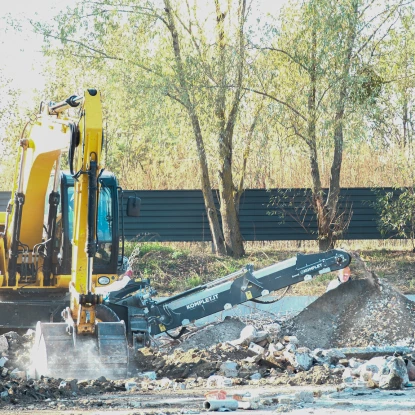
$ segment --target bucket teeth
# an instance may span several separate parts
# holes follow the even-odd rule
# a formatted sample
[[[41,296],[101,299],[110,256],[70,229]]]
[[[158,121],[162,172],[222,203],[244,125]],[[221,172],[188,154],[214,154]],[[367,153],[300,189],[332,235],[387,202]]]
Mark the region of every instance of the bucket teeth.
[[[32,352],[32,363],[34,375],[37,379],[41,376],[63,378],[93,379],[102,376],[109,378],[122,378],[127,376],[128,360],[128,349],[125,326],[124,322],[98,322],[95,335],[80,335],[76,336],[68,334],[66,323],[45,323],[37,322],[35,342]]]

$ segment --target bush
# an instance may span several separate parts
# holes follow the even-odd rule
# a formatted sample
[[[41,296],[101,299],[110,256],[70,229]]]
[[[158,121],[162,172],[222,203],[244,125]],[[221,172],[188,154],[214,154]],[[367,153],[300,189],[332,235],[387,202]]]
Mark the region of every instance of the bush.
[[[375,207],[379,214],[378,226],[380,231],[384,235],[388,234],[392,237],[398,237],[410,240],[414,253],[415,251],[415,187],[411,186],[403,189],[396,189],[383,195],[378,194]]]

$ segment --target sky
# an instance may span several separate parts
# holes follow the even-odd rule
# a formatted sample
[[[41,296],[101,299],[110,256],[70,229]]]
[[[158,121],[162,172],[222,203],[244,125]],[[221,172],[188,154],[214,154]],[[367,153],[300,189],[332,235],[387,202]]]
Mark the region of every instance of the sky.
[[[46,21],[51,20],[61,11],[76,4],[77,0],[0,0],[0,54],[2,58],[0,62],[0,72],[12,82],[11,86],[22,91],[22,101],[30,101],[34,89],[41,89],[44,84],[47,74],[43,73],[42,64],[44,60],[41,50],[42,46],[42,37],[34,34],[28,21],[30,19]],[[276,14],[280,8],[288,0],[258,0],[262,11],[266,13]],[[10,18],[25,22],[21,30],[15,30],[8,25]]]

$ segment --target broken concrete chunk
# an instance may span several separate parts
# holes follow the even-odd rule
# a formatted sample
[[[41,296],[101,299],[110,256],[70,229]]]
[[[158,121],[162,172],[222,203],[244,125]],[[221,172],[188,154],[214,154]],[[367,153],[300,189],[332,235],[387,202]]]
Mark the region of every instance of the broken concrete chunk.
[[[252,374],[250,377],[251,380],[260,380],[262,377],[260,373],[259,372]]]
[[[0,354],[3,353],[7,353],[8,349],[9,349],[9,345],[7,339],[4,335],[0,335]]]
[[[319,349],[315,349],[313,353],[314,358],[318,364],[322,365],[324,364],[333,365],[337,365],[338,362],[346,357],[342,352],[336,349],[331,349],[325,350]]]
[[[285,349],[285,346],[280,342],[279,341],[276,345],[277,350],[280,351],[281,351]]]
[[[139,374],[138,377],[143,378],[145,378],[149,380],[155,380],[157,379],[157,375],[155,371],[147,371],[149,372],[144,372]]]
[[[342,376],[343,381],[346,383],[351,383],[353,382],[353,378],[352,371],[350,368],[346,368],[343,373]]]
[[[349,361],[349,367],[353,369],[355,369],[361,366],[364,362],[360,361],[360,360],[355,358],[351,358]]]
[[[296,351],[297,347],[295,344],[291,343],[290,343],[286,346],[285,350],[289,352],[293,352]]]
[[[251,341],[255,343],[260,343],[265,341],[269,339],[269,333],[266,331],[258,331],[257,334]]]
[[[278,352],[279,351],[274,343],[270,343],[268,347],[268,352],[272,355],[276,352]]]
[[[125,384],[125,388],[127,391],[134,390],[137,388],[138,388],[138,383],[133,381],[127,381]]]
[[[296,351],[292,352],[286,351],[284,352],[284,356],[292,365],[295,369],[300,370],[307,371],[312,367],[313,363],[313,357],[309,348],[301,347]]]
[[[210,376],[207,380],[207,387],[229,387],[233,385],[232,379],[224,377],[225,376],[212,375],[214,376]]]
[[[299,345],[299,341],[298,338],[296,336],[284,336],[284,341],[289,343],[297,345],[298,343]]]
[[[10,371],[10,378],[13,379],[25,379],[26,377],[26,372],[22,371],[18,370],[20,369],[15,368],[11,373]]]
[[[223,363],[222,363],[220,367],[220,373],[227,377],[233,378],[238,376],[238,372],[237,368],[238,364],[235,362],[231,361],[227,361]]]
[[[265,354],[265,349],[262,347],[254,343],[250,343],[248,348],[248,352],[249,352],[251,356],[254,355]]]
[[[159,382],[160,387],[164,388],[162,389],[167,389],[171,387],[173,383],[170,379],[166,378],[162,378]]]
[[[1,357],[0,360],[0,367],[4,367],[5,363],[9,360],[8,359],[7,357]]]
[[[241,343],[239,344],[244,344],[242,343],[248,344],[253,341],[254,337],[255,339],[257,335],[257,331],[256,328],[252,325],[248,325],[242,329],[240,335],[239,339]]]
[[[410,382],[409,381],[406,365],[404,359],[401,357],[392,357],[386,364],[381,372],[379,380],[379,387],[382,389],[401,389]]]

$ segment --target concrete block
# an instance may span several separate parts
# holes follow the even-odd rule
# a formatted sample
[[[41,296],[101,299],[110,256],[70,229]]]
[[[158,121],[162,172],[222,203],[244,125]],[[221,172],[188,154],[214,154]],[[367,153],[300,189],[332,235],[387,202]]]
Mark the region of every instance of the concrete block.
[[[266,354],[265,353],[265,349],[262,347],[254,343],[250,343],[248,348],[248,352],[252,355]]]

